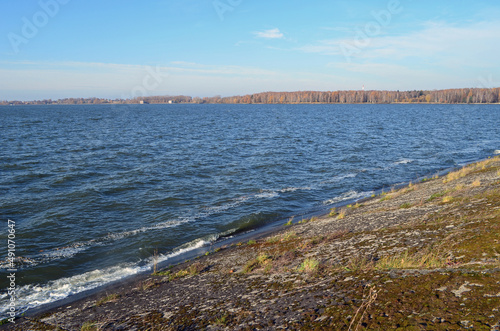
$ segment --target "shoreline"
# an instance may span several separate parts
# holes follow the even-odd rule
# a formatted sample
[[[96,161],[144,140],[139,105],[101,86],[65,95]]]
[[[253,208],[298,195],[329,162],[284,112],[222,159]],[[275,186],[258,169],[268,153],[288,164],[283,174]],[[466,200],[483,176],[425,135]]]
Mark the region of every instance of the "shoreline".
[[[90,103],[80,104],[60,104],[56,103],[50,104],[14,104],[10,105],[4,104],[0,105],[0,107],[32,106],[103,106],[108,105],[110,106],[125,105],[129,106],[134,105],[142,106],[153,105],[395,105],[399,104],[404,105],[500,105],[500,102],[496,103],[456,103],[422,102],[399,102],[377,103],[362,102],[360,103],[336,103],[320,102],[280,103],[198,103],[180,102],[178,103],[149,103],[145,104],[135,103],[108,103],[94,104]]]
[[[443,178],[441,173],[438,178],[417,183],[411,182],[391,189],[390,193],[381,189],[372,197],[350,201],[337,204],[338,209],[346,211],[347,215],[343,215],[350,221],[340,227],[338,223],[339,215],[307,215],[312,219],[305,221],[296,222],[291,226],[279,226],[277,221],[270,231],[249,231],[240,236],[235,236],[231,243],[222,241],[210,247],[212,251],[207,255],[198,256],[193,260],[181,261],[176,265],[169,268],[170,272],[164,270],[160,276],[155,276],[148,273],[139,274],[94,290],[90,293],[84,292],[58,302],[34,309],[23,318],[19,319],[19,323],[28,325],[35,322],[51,325],[51,318],[41,316],[57,316],[56,321],[68,309],[76,305],[82,309],[96,309],[102,305],[96,305],[102,295],[116,291],[120,297],[130,295],[138,287],[153,290],[157,287],[167,287],[185,279],[197,283],[197,277],[217,274],[223,278],[234,276],[238,278],[248,276],[257,273],[260,277],[262,272],[254,272],[268,267],[274,270],[274,262],[286,263],[280,260],[283,256],[264,258],[261,262],[255,262],[255,269],[245,272],[245,268],[252,260],[251,256],[255,255],[255,247],[260,251],[267,248],[270,238],[281,237],[276,244],[278,251],[289,245],[288,240],[282,240],[291,230],[297,238],[290,239],[298,246],[301,242],[327,234],[333,234],[340,238],[331,238],[327,240],[328,244],[338,239],[355,234],[386,229],[404,224],[408,221],[375,221],[371,219],[364,223],[359,221],[365,219],[364,215],[358,215],[358,219],[350,219],[364,209],[366,205],[378,205],[387,196],[394,196],[399,199],[399,194],[404,195],[414,186],[414,191],[420,191],[416,186],[432,185],[442,188],[446,183],[437,183]],[[303,272],[298,271],[300,264],[286,270],[279,270],[278,274],[288,273],[299,278],[303,276]],[[479,164],[489,162],[499,167],[500,159],[497,155],[492,159],[488,159],[472,163],[465,167],[474,167]],[[222,260],[240,260],[245,263],[234,263],[235,268],[223,267],[228,262]],[[410,206],[404,208],[400,207],[408,202],[404,202],[396,209],[401,210],[417,208],[417,206]],[[293,260],[305,257],[301,255],[287,258]],[[195,268],[182,276],[179,273],[190,269]],[[306,282],[312,280],[306,275]],[[245,245],[241,240],[249,240]],[[453,173],[453,169],[444,170]],[[391,202],[392,198],[383,201]],[[271,272],[272,279],[276,275]],[[144,284],[152,284],[150,288]],[[108,302],[116,302],[111,298]],[[137,296],[131,295],[136,301]],[[75,329],[73,324],[69,329]],[[354,224],[354,220],[361,224]],[[168,317],[173,318],[175,314]]]

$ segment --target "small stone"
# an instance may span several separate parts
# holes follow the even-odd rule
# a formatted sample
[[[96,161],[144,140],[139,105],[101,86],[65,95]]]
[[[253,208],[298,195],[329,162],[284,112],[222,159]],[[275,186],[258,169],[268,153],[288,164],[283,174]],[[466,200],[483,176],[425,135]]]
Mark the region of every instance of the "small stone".
[[[460,322],[461,325],[466,328],[473,328],[473,326],[470,321],[466,320],[464,320]]]
[[[471,290],[471,289],[466,287],[466,285],[468,285],[467,281],[465,284],[461,285],[459,289],[450,291],[455,294],[456,297],[462,297],[462,294]]]

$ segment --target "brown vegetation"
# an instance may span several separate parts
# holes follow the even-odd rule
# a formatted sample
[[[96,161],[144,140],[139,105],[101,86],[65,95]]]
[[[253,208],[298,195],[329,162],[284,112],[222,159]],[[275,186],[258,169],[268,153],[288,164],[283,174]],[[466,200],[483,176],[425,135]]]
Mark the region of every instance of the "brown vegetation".
[[[367,103],[376,104],[403,103],[435,103],[456,104],[460,103],[469,104],[483,104],[500,103],[500,88],[462,88],[458,89],[435,90],[427,91],[420,90],[408,91],[382,91],[378,90],[364,91],[357,90],[341,91],[306,91],[284,92],[265,92],[240,96],[223,97],[219,96],[201,98],[197,97],[193,98],[189,96],[155,96],[139,97],[132,99],[79,98],[68,98],[56,100],[49,99],[32,101],[0,101],[0,105],[41,104],[137,104],[141,102],[153,104],[178,103],[194,103],[199,104],[203,103],[216,104],[290,104],[313,103],[342,104]]]

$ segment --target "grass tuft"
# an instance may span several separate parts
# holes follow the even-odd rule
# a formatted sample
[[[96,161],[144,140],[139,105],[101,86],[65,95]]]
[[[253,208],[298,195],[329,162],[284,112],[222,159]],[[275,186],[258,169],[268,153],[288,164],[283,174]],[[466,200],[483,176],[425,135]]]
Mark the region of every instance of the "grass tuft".
[[[319,264],[319,263],[316,259],[312,258],[306,258],[300,266],[299,269],[299,271],[308,273],[309,274],[313,274],[317,271]]]
[[[346,215],[346,211],[345,209],[341,209],[338,214],[337,216],[337,220],[338,218],[339,220],[344,219]]]
[[[83,331],[90,331],[97,330],[97,323],[95,322],[88,321],[83,323],[80,330]]]
[[[96,302],[95,306],[100,306],[104,304],[104,303],[116,301],[119,297],[119,295],[117,294],[112,294],[107,296],[103,298],[102,298]]]
[[[380,259],[376,264],[375,268],[378,270],[395,269],[414,269],[416,268],[421,269],[438,268],[445,267],[447,260],[438,253],[440,252],[432,252],[418,253],[410,254],[407,250],[403,253],[395,256],[385,256]]]
[[[444,198],[443,196],[442,202],[444,203],[448,203],[453,201],[455,199],[451,196],[445,196]]]
[[[256,258],[251,260],[247,263],[243,269],[242,273],[249,273],[257,269],[264,267],[269,270],[271,266],[271,260],[272,262],[271,256],[265,253],[260,253]]]
[[[432,201],[443,196],[448,192],[444,191],[441,191],[443,192],[439,192],[431,195],[429,199],[427,199],[427,203],[428,202]]]
[[[401,209],[407,209],[412,207],[412,204],[408,202],[402,204],[398,207]]]

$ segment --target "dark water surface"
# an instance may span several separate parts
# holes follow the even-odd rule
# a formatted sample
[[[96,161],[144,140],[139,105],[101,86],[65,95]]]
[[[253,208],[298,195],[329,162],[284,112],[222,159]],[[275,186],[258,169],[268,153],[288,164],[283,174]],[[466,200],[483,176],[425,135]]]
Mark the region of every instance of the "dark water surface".
[[[30,106],[0,107],[0,216],[3,226],[0,233],[0,260],[7,255],[8,219],[15,220],[17,268],[17,310],[38,306],[151,268],[153,251],[157,248],[162,261],[188,250],[205,245],[223,237],[297,214],[324,209],[339,201],[370,195],[374,190],[490,156],[500,149],[500,105],[134,105],[98,106]],[[1,276],[0,312],[4,315],[7,301],[7,277]],[[1,264],[4,276],[8,266],[5,260]]]

